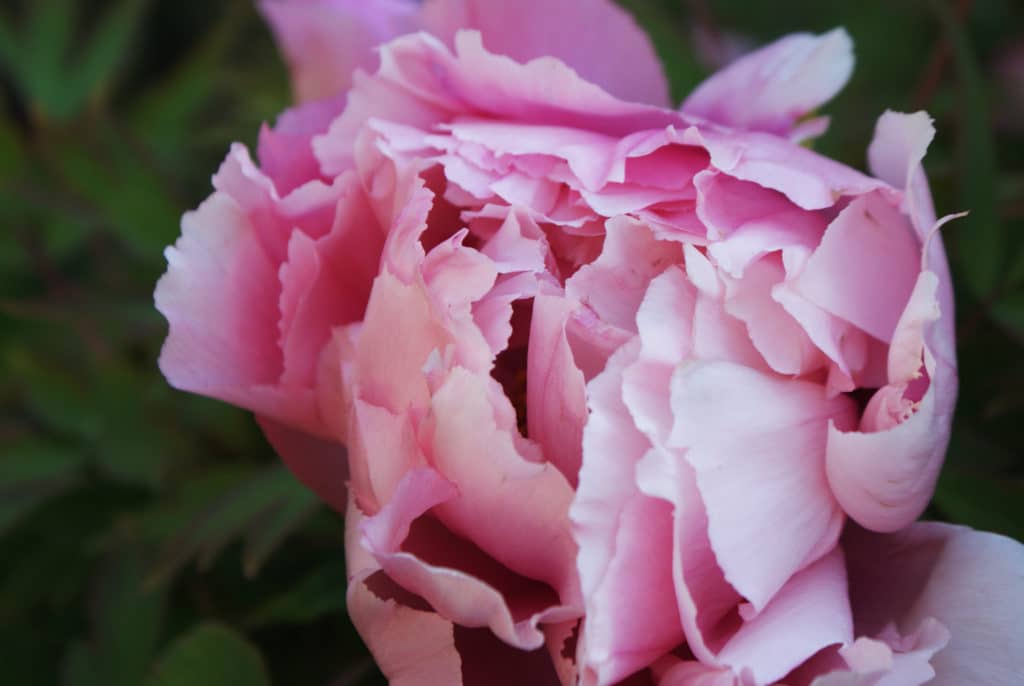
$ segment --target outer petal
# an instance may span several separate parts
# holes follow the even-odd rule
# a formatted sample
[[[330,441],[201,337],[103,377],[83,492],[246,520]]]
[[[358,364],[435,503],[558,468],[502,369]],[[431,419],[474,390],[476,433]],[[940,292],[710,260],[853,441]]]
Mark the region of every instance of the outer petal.
[[[375,0],[371,3],[360,0],[262,0],[260,7],[291,67],[294,92],[299,101],[317,100],[342,94],[350,86],[353,71],[357,68],[372,69],[377,60],[374,50],[378,45],[402,34],[415,31],[417,4],[408,0]]]
[[[486,50],[480,32],[461,30],[454,37],[455,55],[442,44],[424,34],[400,38],[382,48],[382,68],[372,77],[358,79],[345,112],[332,125],[328,132],[314,141],[314,148],[325,172],[334,174],[350,166],[354,140],[368,118],[379,118],[424,129],[451,120],[460,114],[495,115],[505,121],[542,124],[547,127],[572,127],[618,136],[645,130],[685,124],[683,116],[665,109],[621,100],[584,79],[556,58],[540,57],[524,65]]]
[[[427,0],[423,12],[424,29],[450,42],[458,29],[471,28],[481,31],[487,50],[524,62],[539,57],[550,56],[561,60],[574,69],[585,79],[600,86],[618,98],[661,106],[669,106],[667,81],[649,38],[627,12],[609,0],[522,0],[512,3],[494,2],[490,0]]]
[[[696,471],[697,484],[707,509],[709,537],[717,558],[728,580],[759,612],[795,572],[827,553],[836,542],[844,518],[827,485],[824,466],[825,441],[829,419],[850,426],[856,412],[846,397],[826,398],[824,387],[804,381],[782,380],[736,364],[692,363],[676,372],[672,384],[672,407],[675,418],[670,444],[687,448],[686,458]]]
[[[647,665],[682,641],[681,625],[676,605],[672,573],[672,511],[669,502],[643,494],[636,486],[635,467],[651,445],[636,429],[621,398],[622,370],[637,356],[638,343],[624,345],[611,359],[606,370],[589,384],[590,418],[583,436],[584,462],[576,495],[570,514],[581,550],[577,559],[586,606],[586,630],[584,638],[585,669],[596,684],[610,684]]]
[[[931,661],[936,674],[934,686],[962,686],[968,684],[1007,686],[1019,684],[1024,676],[1024,567],[1024,546],[1010,539],[961,527],[937,523],[917,523],[897,533],[880,535],[854,528],[843,538],[849,566],[851,600],[858,632],[873,635],[891,621],[905,634],[932,616],[948,628],[951,641]]]
[[[739,59],[704,82],[685,101],[682,108],[684,113],[736,128],[788,135],[798,120],[829,100],[840,91],[851,75],[853,67],[852,41],[844,29],[836,29],[824,35],[798,34],[790,35]]]
[[[903,115],[889,113],[880,118],[869,154],[873,170],[892,183],[901,183],[906,187],[904,205],[924,246],[922,271],[897,326],[889,356],[889,388],[882,389],[863,428],[877,430],[867,434],[831,431],[828,462],[830,483],[847,512],[862,525],[878,531],[893,531],[908,524],[922,512],[932,494],[948,441],[957,388],[953,322],[953,301],[949,273],[940,239],[930,235],[937,226],[920,162],[934,131],[926,114]],[[911,410],[909,417],[897,415],[895,423],[877,415],[880,405]],[[921,358],[928,378],[916,380]],[[917,384],[916,392],[907,392],[909,383]],[[926,381],[928,386],[922,397],[920,387]]]
[[[756,678],[756,683],[770,683],[786,674],[826,646],[843,643],[852,639],[852,625],[841,553],[836,549],[794,575],[759,614],[754,612],[725,580],[707,537],[707,524],[692,468],[676,456],[657,450],[648,453],[638,465],[638,483],[644,492],[670,501],[674,504],[675,537],[673,550],[675,583],[681,618],[689,648],[705,664],[728,666],[737,674]]]
[[[879,193],[873,193],[858,198],[845,208],[829,226],[819,246],[808,260],[797,282],[799,291],[809,300],[829,312],[851,323],[879,340],[890,343],[898,320],[909,298],[921,266],[922,244],[909,220]]]
[[[347,497],[346,483],[348,479],[347,452],[344,446],[336,442],[326,441],[293,429],[267,418],[256,417],[265,435],[275,450],[298,480],[336,510],[343,513],[346,509]]]

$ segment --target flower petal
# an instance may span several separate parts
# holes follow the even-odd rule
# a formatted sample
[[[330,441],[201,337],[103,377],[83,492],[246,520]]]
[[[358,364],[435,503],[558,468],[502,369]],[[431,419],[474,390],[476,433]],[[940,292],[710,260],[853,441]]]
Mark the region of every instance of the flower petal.
[[[878,534],[852,527],[843,538],[849,566],[851,600],[858,633],[874,635],[892,620],[902,632],[909,632],[930,616],[949,628],[950,643],[930,661],[936,673],[935,686],[961,686],[967,684],[1009,686],[1018,684],[1024,669],[1024,545],[1005,537],[947,524],[926,522],[914,524],[898,533]]]
[[[691,363],[677,370],[672,382],[672,405],[675,421],[669,445],[687,449],[685,456],[696,472],[697,484],[707,509],[709,538],[727,580],[760,612],[793,574],[830,550],[837,539],[844,518],[828,487],[824,468],[825,442],[830,420],[850,426],[856,417],[852,402],[843,396],[827,399],[824,387],[804,381],[784,380],[730,362]]]
[[[651,445],[636,429],[621,398],[622,370],[637,356],[637,343],[624,345],[611,359],[605,371],[588,384],[590,417],[583,436],[584,460],[580,482],[570,513],[579,547],[578,565],[586,606],[587,630],[584,635],[585,668],[596,684],[611,684],[643,667],[681,642],[683,637],[676,607],[672,570],[672,506],[663,500],[646,495],[637,488],[634,474],[636,465]]]
[[[740,58],[702,83],[686,100],[681,108],[684,113],[736,128],[762,131],[787,136],[798,120],[835,96],[847,82],[852,72],[854,62],[851,38],[842,28],[818,36],[810,34],[792,34]]]
[[[423,12],[424,28],[450,42],[458,29],[470,28],[479,30],[489,51],[523,62],[540,57],[555,57],[576,70],[582,77],[624,100],[668,106],[668,85],[659,60],[648,37],[627,12],[609,0],[520,0],[514,3],[497,3],[490,0],[427,0]]]
[[[260,7],[291,67],[293,88],[298,101],[305,102],[341,95],[350,87],[353,71],[358,68],[372,69],[377,61],[374,49],[380,44],[400,35],[416,30],[417,3],[407,0],[376,0],[372,3],[355,0],[261,0]]]

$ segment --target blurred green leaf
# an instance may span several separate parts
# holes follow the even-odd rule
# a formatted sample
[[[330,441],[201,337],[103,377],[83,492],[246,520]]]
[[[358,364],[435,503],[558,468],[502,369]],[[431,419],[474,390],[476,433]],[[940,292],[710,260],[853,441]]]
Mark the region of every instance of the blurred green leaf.
[[[137,35],[137,29],[147,5],[148,0],[122,0],[109,9],[92,35],[87,46],[80,53],[78,66],[71,81],[66,87],[67,108],[78,111],[84,102],[107,87],[116,69],[127,57],[128,49]]]
[[[282,466],[276,464],[267,468],[227,476],[213,487],[191,490],[184,498],[186,509],[194,514],[177,529],[176,535],[166,544],[151,576],[152,583],[161,583],[169,579],[192,558],[197,557],[201,569],[207,569],[227,545],[241,538],[245,541],[244,564],[247,574],[254,575],[268,555],[293,531],[320,507],[317,497],[303,486]]]
[[[84,47],[75,47],[75,28],[82,24],[78,20],[81,4],[74,0],[38,0],[25,4],[29,7],[24,28],[14,28],[9,16],[0,16],[0,60],[6,66],[36,110],[55,121],[67,121],[80,114],[90,99],[96,97],[109,83],[117,66],[126,60],[131,43],[135,37],[147,0],[122,0],[107,10]]]
[[[948,466],[941,474],[935,496],[935,503],[944,515],[956,522],[982,530],[997,532],[1024,541],[1024,481],[979,474]]]
[[[92,635],[88,640],[73,643],[65,663],[63,686],[136,686],[144,681],[159,641],[165,600],[162,591],[143,588],[143,564],[137,551],[121,552],[107,560],[96,575],[91,600]]]
[[[146,160],[142,159],[124,144],[114,144],[99,151],[81,141],[70,139],[63,141],[53,160],[58,172],[73,190],[101,212],[122,241],[143,261],[161,262],[163,248],[172,241],[177,231],[179,206],[170,196],[167,185]]]
[[[251,613],[243,622],[248,628],[258,628],[273,624],[304,624],[309,623],[325,615],[338,614],[344,611],[346,595],[346,568],[343,560],[339,559],[331,562],[305,576],[296,584],[282,593],[269,599]]]
[[[1017,253],[1008,270],[1007,279],[1007,286],[1011,288],[1015,288],[1020,286],[1024,286],[1024,249],[1020,249]]]
[[[218,81],[222,76],[219,66],[242,24],[240,13],[243,9],[242,3],[231,3],[226,5],[218,22],[178,64],[170,74],[140,94],[132,106],[131,116],[137,130],[146,135],[149,144],[161,159],[177,161],[183,159],[191,148],[189,144],[196,134],[191,122],[204,106],[208,106],[215,92]]]
[[[1001,298],[992,305],[991,312],[993,319],[1024,344],[1024,290],[1007,295]]]
[[[24,34],[25,40],[21,62],[22,85],[36,104],[49,114],[62,117],[67,114],[59,110],[58,102],[62,96],[63,65],[65,56],[69,53],[76,12],[76,3],[65,0],[40,0],[29,4],[30,10]]]
[[[224,686],[229,683],[241,686],[270,686],[270,678],[263,659],[258,650],[242,636],[228,627],[214,623],[204,623],[172,643],[162,656],[147,680],[144,686]]]
[[[956,245],[961,273],[976,298],[986,301],[999,285],[1003,272],[1006,245],[1005,238],[996,208],[997,176],[996,156],[987,95],[982,74],[973,45],[962,23],[955,17],[946,0],[933,0],[933,5],[940,19],[952,50],[959,89],[959,101],[962,120],[959,145],[961,167],[959,173],[961,207],[970,211],[962,226],[958,227]]]
[[[102,418],[88,393],[83,380],[80,376],[63,369],[59,362],[45,356],[38,351],[19,346],[4,351],[4,369],[15,381],[24,396],[28,409],[43,422],[58,431],[94,439],[98,436],[102,422]]]
[[[16,36],[16,31],[7,8],[0,7],[0,66],[16,78],[20,78],[20,70],[22,63],[19,45]]]
[[[27,171],[26,167],[28,162],[21,139],[22,133],[17,129],[12,121],[0,115],[0,183],[4,183],[17,180],[23,180]]]
[[[26,439],[6,449],[0,457],[0,536],[40,505],[73,487],[81,477],[82,456],[51,443],[37,439]]]

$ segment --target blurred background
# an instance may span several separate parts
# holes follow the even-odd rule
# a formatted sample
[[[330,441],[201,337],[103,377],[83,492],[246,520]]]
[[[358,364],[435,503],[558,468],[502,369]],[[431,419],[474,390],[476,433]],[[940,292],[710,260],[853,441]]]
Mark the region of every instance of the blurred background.
[[[355,685],[383,683],[345,615],[341,518],[320,505],[281,468],[249,416],[240,410],[169,389],[155,366],[166,326],[152,306],[152,288],[164,269],[163,247],[176,239],[181,212],[194,207],[210,192],[210,179],[232,140],[254,144],[259,125],[290,104],[286,71],[251,0],[3,0],[0,5],[0,660],[6,684],[81,686]],[[717,66],[744,51],[788,32],[846,26],[857,46],[857,68],[849,87],[827,108],[833,126],[816,148],[861,169],[875,120],[884,109],[929,110],[939,133],[925,160],[940,214],[969,209],[971,215],[943,229],[957,284],[961,396],[949,460],[928,516],[1024,538],[1024,206],[1024,4],[1016,0],[877,0],[829,4],[813,0],[629,0],[624,3],[650,32],[667,69],[677,101]]]

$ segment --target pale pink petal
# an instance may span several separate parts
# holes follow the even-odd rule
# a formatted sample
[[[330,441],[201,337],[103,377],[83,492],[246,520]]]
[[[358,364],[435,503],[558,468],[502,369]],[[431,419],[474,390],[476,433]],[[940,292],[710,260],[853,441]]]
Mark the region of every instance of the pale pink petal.
[[[173,386],[218,397],[218,392],[236,395],[247,387],[275,383],[282,370],[281,353],[277,345],[278,291],[277,266],[262,248],[245,214],[235,201],[224,193],[216,193],[182,220],[182,234],[175,245],[167,249],[168,270],[158,283],[155,296],[157,309],[169,320],[170,331],[161,356],[161,369]]]
[[[390,501],[404,474],[410,470],[426,465],[426,459],[417,443],[415,431],[409,417],[403,414],[396,414],[356,397],[352,405],[350,417],[351,425],[348,430],[348,451],[351,474],[352,498],[366,514],[374,514],[386,503]]]
[[[339,199],[349,181],[339,177],[329,185],[314,180],[283,196],[279,193],[273,181],[255,165],[246,146],[235,143],[213,179],[214,189],[230,196],[245,213],[259,242],[274,263],[279,264],[286,260],[288,243],[293,232],[300,231],[316,240],[327,234],[333,226]]]
[[[687,98],[682,107],[684,113],[740,129],[765,131],[783,136],[789,135],[797,121],[835,96],[847,82],[853,70],[853,46],[849,35],[841,28],[819,36],[808,34],[792,34],[740,58],[705,81]]]
[[[935,676],[935,672],[930,662],[935,654],[946,646],[950,637],[949,631],[939,622],[927,617],[913,633],[907,636],[901,636],[892,625],[883,630],[877,639],[862,637],[839,650],[839,654],[844,658],[852,672],[857,674],[878,675],[876,686],[917,686],[930,682]]]
[[[939,282],[937,298],[942,315],[940,321],[925,334],[931,351],[937,359],[955,367],[954,305],[950,276],[942,241],[932,235],[943,222],[937,224],[927,181],[921,163],[927,147],[934,136],[934,127],[926,113],[903,114],[887,112],[878,120],[874,138],[868,152],[869,163],[873,173],[896,187],[905,189],[904,210],[911,219],[926,250],[924,267],[937,275]]]
[[[717,561],[708,538],[708,522],[693,468],[675,451],[658,448],[647,452],[637,465],[636,478],[640,490],[649,496],[663,499],[673,505],[673,577],[680,619],[688,647],[703,662],[716,664],[716,654],[735,633],[742,621],[737,611],[741,598],[734,588],[727,582]]]
[[[504,273],[515,272],[544,272],[550,250],[542,232],[533,218],[522,212],[511,211],[501,225],[500,229],[482,247],[481,252],[492,260],[498,270]]]
[[[748,266],[742,279],[736,280],[726,279],[726,295],[725,310],[745,324],[752,342],[770,367],[781,374],[798,376],[808,374],[827,365],[827,359],[813,343],[803,328],[772,296],[773,287],[785,279],[785,272],[781,259],[769,257],[764,257]]]
[[[908,114],[887,111],[879,119],[876,126],[874,137],[868,149],[868,161],[872,174],[896,188],[908,188],[922,162],[928,147],[934,138],[935,131],[931,118],[924,111]]]
[[[693,342],[693,321],[696,302],[696,291],[679,267],[671,267],[651,281],[637,314],[637,318],[641,347],[638,359],[623,371],[622,398],[632,417],[635,426],[655,445],[666,445],[673,422],[670,400],[671,394],[671,380],[674,369],[691,354]]]
[[[195,211],[182,217],[182,235],[176,244],[165,251],[169,269],[156,285],[155,304],[171,326],[160,356],[160,369],[172,386],[235,404],[316,434],[321,430],[312,391],[305,388],[283,389],[277,385],[282,371],[282,354],[277,342],[279,284],[276,265],[263,246],[246,213],[227,193],[217,192]]]
[[[455,645],[453,625],[426,606],[422,599],[400,589],[386,577],[370,552],[360,543],[362,526],[365,516],[350,498],[345,520],[345,541],[346,565],[349,571],[346,612],[392,686],[423,686],[430,683],[461,685],[461,660]]]
[[[429,425],[424,430],[430,441],[428,459],[435,468],[458,487],[460,495],[437,508],[438,517],[454,532],[470,540],[495,559],[518,574],[541,581],[555,589],[565,605],[579,604],[579,583],[575,571],[576,545],[571,536],[568,511],[573,492],[566,478],[551,464],[529,461],[521,455],[510,431],[498,425],[491,402],[509,403],[502,395],[499,402],[490,391],[491,378],[475,375],[457,366],[433,395]]]
[[[747,686],[750,682],[741,680],[731,668],[709,665],[695,661],[680,661],[665,671],[657,682],[658,686]]]
[[[621,398],[622,370],[637,358],[637,343],[624,345],[611,359],[605,371],[588,384],[590,417],[583,437],[584,461],[580,474],[580,482],[570,513],[579,547],[578,566],[586,605],[587,629],[584,636],[585,669],[595,684],[611,684],[645,666],[683,640],[675,599],[672,572],[672,505],[659,498],[653,498],[637,490],[634,473],[636,465],[651,445],[636,429]]]
[[[682,116],[661,108],[620,100],[584,79],[556,58],[540,57],[524,65],[486,50],[480,32],[464,30],[456,32],[454,56],[443,44],[423,34],[397,39],[381,49],[381,70],[373,77],[357,78],[346,110],[332,125],[328,132],[314,141],[314,148],[325,173],[337,173],[350,166],[354,142],[365,121],[373,117],[426,129],[454,119],[461,114],[498,116],[504,121],[538,124],[548,127],[570,127],[614,136],[686,123]]]
[[[881,194],[873,193],[856,199],[840,213],[828,228],[820,245],[808,260],[796,286],[806,298],[833,314],[853,324],[878,339],[890,342],[898,320],[908,300],[920,270],[922,246],[909,220]]]
[[[357,575],[349,580],[346,611],[391,686],[426,686],[430,684],[446,684],[457,686],[463,684],[461,659],[455,644],[453,623],[427,608],[412,608],[392,598],[379,596],[367,586],[372,573],[365,575]]]
[[[261,0],[260,8],[274,32],[276,38],[291,67],[293,88],[298,101],[318,100],[342,94],[350,87],[353,71],[358,68],[373,69],[377,61],[374,49],[380,44],[400,35],[416,30],[418,5],[410,0],[375,0],[372,4],[357,0]]]
[[[901,632],[908,633],[932,616],[949,630],[949,644],[930,660],[936,673],[935,686],[961,686],[967,684],[1006,686],[1017,685],[1024,670],[1024,545],[1001,536],[940,523],[917,523],[897,533],[880,535],[854,528],[843,538],[849,565],[851,596],[858,633],[874,635],[892,621]]]
[[[496,156],[515,155],[548,155],[565,161],[571,171],[587,190],[598,190],[607,183],[616,162],[617,140],[610,136],[579,128],[521,124],[513,121],[461,119],[450,125],[451,135],[457,140],[481,145]]]
[[[681,258],[680,246],[676,243],[656,240],[646,226],[639,222],[625,217],[616,217],[606,222],[606,234],[602,252],[598,259],[580,269],[566,283],[566,295],[591,308],[605,322],[631,332],[636,332],[636,314],[650,281],[670,265],[679,262]]]
[[[829,551],[837,539],[844,518],[828,487],[824,467],[825,443],[830,420],[850,426],[856,417],[853,403],[843,396],[829,399],[820,385],[802,381],[780,379],[734,364],[713,362],[688,364],[677,371],[672,381],[672,406],[675,418],[670,444],[687,448],[686,459],[694,467],[698,486],[707,509],[709,536],[718,561],[730,583],[757,609],[761,611],[792,575]]]
[[[718,659],[738,673],[748,669],[758,683],[771,683],[785,675],[826,646],[849,642],[853,636],[853,625],[847,594],[847,582],[842,552],[837,548],[792,577],[762,612],[747,620],[717,655]]]
[[[521,649],[537,649],[545,642],[538,625],[544,620],[563,621],[571,617],[573,611],[557,606],[557,595],[550,587],[524,578],[503,567],[472,544],[447,529],[427,511],[461,497],[457,487],[430,469],[416,469],[406,473],[389,503],[375,515],[360,522],[361,544],[368,549],[388,576],[405,590],[423,598],[443,617],[465,627],[488,627],[503,640]]]
[[[732,176],[782,193],[798,206],[808,211],[832,207],[843,196],[861,195],[880,188],[889,188],[882,182],[865,175],[847,166],[773,135],[757,132],[727,132],[694,128],[687,131],[684,140],[690,143],[703,145],[711,156],[711,166]]]
[[[429,389],[421,371],[434,349],[441,350],[453,342],[450,335],[439,322],[426,294],[421,286],[406,285],[388,271],[383,271],[375,280],[367,308],[365,321],[358,338],[355,365],[360,394],[366,401],[398,414],[410,406],[425,407],[429,401]],[[394,328],[398,321],[408,330],[417,332],[416,336],[396,336]]]
[[[929,272],[922,272],[894,337],[898,344],[890,353],[890,376],[897,388],[884,388],[866,410],[862,431],[844,431],[833,426],[829,430],[827,460],[829,484],[844,510],[861,525],[877,531],[892,531],[904,527],[922,513],[932,495],[948,442],[957,387],[955,367],[936,359],[922,343],[920,332],[927,320],[935,315],[937,278]],[[919,385],[927,379],[927,389],[923,395],[912,395],[908,386],[921,367],[913,368],[914,356],[922,360],[927,377],[912,382]],[[884,417],[895,406],[895,417]],[[904,396],[911,404],[902,403]]]
[[[725,304],[721,296],[711,296],[703,292],[699,292],[696,299],[694,311],[692,356],[696,359],[726,361],[746,366],[752,369],[768,371],[768,367],[762,356],[754,346],[744,322],[728,313],[725,308]]]
[[[450,42],[458,29],[470,28],[479,30],[488,51],[508,56],[520,62],[546,56],[557,58],[578,72],[581,77],[623,99],[661,106],[668,106],[668,86],[659,61],[647,36],[627,12],[609,0],[521,0],[515,3],[496,3],[489,0],[428,0],[422,13],[425,29]]]
[[[705,172],[696,176],[694,180],[697,191],[697,215],[708,228],[709,235],[719,239],[709,245],[708,250],[718,266],[734,277],[740,277],[748,264],[767,253],[778,250],[808,254],[819,244],[828,222],[823,212],[805,210],[795,205],[783,194],[747,181],[742,181],[723,173]]]
[[[577,305],[567,298],[556,296],[538,295],[533,302],[527,365],[527,419],[529,436],[542,447],[546,460],[558,467],[571,484],[575,484],[582,459],[581,438],[587,416],[584,374],[576,365],[566,334],[566,326]]]

